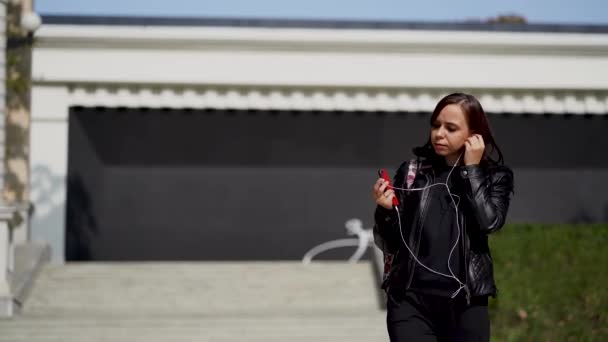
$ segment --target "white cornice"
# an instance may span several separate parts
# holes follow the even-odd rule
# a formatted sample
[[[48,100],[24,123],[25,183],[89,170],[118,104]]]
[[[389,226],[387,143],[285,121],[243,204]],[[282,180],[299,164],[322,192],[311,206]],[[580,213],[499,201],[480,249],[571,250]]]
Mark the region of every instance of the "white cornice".
[[[336,29],[209,27],[87,26],[75,25],[43,25],[37,35],[37,47],[45,48],[162,49],[202,50],[293,51],[361,53],[448,53],[471,54],[514,54],[608,56],[608,34],[550,33],[451,31]]]

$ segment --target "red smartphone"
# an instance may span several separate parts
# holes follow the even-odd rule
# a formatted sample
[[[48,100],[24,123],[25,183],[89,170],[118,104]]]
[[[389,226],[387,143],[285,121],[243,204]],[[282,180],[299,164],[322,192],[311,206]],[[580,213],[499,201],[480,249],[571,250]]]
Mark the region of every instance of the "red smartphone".
[[[385,169],[382,169],[378,170],[378,172],[379,177],[380,177],[387,181],[389,185],[388,188],[391,189],[392,189],[391,179],[390,178],[386,170]],[[398,206],[399,204],[399,202],[396,195],[392,198],[392,202],[394,206]]]

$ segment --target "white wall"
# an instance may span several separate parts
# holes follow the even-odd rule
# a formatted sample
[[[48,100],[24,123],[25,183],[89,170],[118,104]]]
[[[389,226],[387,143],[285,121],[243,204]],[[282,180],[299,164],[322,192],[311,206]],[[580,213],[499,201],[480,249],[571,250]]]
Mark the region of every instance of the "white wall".
[[[32,91],[31,159],[31,179],[32,183],[31,198],[35,208],[31,223],[31,240],[36,241],[46,241],[52,246],[52,260],[56,262],[64,262],[65,213],[68,133],[67,88],[61,86],[53,87],[36,85]]]

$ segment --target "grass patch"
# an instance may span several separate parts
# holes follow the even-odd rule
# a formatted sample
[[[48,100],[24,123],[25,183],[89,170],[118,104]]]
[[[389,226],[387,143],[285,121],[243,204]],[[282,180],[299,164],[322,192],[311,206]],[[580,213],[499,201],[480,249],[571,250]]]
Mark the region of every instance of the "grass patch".
[[[608,248],[608,225],[509,225],[490,237],[490,244],[494,262],[496,283],[499,289],[498,297],[490,302],[493,341],[608,341]]]

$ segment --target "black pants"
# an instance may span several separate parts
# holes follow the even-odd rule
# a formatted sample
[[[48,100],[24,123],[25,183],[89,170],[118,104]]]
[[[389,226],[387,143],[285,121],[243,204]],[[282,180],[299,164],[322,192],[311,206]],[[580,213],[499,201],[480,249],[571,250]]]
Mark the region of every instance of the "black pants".
[[[420,342],[441,341],[486,342],[490,340],[490,326],[488,310],[488,297],[473,297],[468,307],[462,295],[454,299],[391,289],[388,294],[387,311],[387,326],[391,342],[411,341]]]

